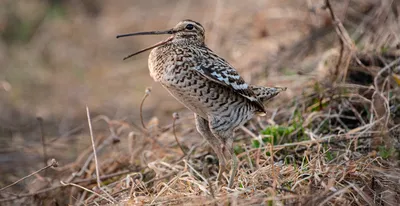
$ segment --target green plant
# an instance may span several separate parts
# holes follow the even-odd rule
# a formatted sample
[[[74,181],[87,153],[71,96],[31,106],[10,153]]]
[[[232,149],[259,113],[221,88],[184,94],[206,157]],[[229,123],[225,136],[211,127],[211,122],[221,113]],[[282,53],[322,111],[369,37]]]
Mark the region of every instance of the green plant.
[[[387,159],[393,156],[395,152],[395,149],[393,148],[388,148],[384,146],[379,146],[379,154],[383,159]]]
[[[244,152],[245,150],[239,145],[235,145],[234,148],[234,153],[237,155]]]

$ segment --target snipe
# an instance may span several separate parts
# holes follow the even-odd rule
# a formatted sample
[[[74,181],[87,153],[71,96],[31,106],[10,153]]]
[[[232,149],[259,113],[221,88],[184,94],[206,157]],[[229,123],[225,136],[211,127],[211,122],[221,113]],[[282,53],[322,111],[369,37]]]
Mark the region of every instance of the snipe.
[[[233,179],[237,169],[236,158],[233,152],[233,131],[256,115],[261,115],[265,114],[265,110],[263,102],[275,96],[285,89],[277,87],[265,87],[248,85],[231,65],[208,48],[205,44],[205,31],[202,25],[197,22],[190,20],[183,20],[177,24],[174,28],[164,31],[141,32],[121,35],[118,35],[117,38],[128,36],[170,34],[170,37],[148,48],[139,51],[124,58],[125,59],[146,51],[152,49],[148,60],[148,64],[151,76],[156,82],[160,82],[175,98],[188,108],[195,113],[196,126],[198,131],[209,143],[217,155],[219,160],[219,171],[217,179],[220,180],[229,160],[233,157],[233,164],[231,177],[229,181],[229,187],[232,187]]]

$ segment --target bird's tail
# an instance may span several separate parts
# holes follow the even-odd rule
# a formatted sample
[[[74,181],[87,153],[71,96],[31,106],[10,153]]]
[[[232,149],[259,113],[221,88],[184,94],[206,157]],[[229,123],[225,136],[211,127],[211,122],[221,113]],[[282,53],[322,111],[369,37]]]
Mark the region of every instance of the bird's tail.
[[[251,88],[255,94],[258,99],[262,102],[265,102],[278,95],[281,91],[284,91],[288,88],[284,87],[270,87],[256,86],[252,85]]]

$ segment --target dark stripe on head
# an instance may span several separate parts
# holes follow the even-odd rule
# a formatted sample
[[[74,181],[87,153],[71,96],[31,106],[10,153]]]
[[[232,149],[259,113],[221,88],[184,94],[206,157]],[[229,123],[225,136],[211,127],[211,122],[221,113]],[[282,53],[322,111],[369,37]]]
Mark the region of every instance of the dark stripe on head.
[[[193,20],[189,19],[186,19],[182,21],[187,21],[192,22],[201,27],[203,27],[201,24]]]

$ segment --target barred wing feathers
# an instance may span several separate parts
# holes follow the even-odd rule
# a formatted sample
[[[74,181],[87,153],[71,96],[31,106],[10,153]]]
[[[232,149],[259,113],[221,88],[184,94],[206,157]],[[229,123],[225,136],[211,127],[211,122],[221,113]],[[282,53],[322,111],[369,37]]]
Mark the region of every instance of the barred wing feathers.
[[[256,105],[259,109],[261,113],[265,113],[265,109],[261,101],[257,97],[250,87],[231,65],[223,59],[215,54],[209,49],[201,50],[206,53],[200,55],[196,55],[195,64],[194,69],[208,79],[213,81],[217,83],[231,88],[235,91],[242,96],[246,98]]]

